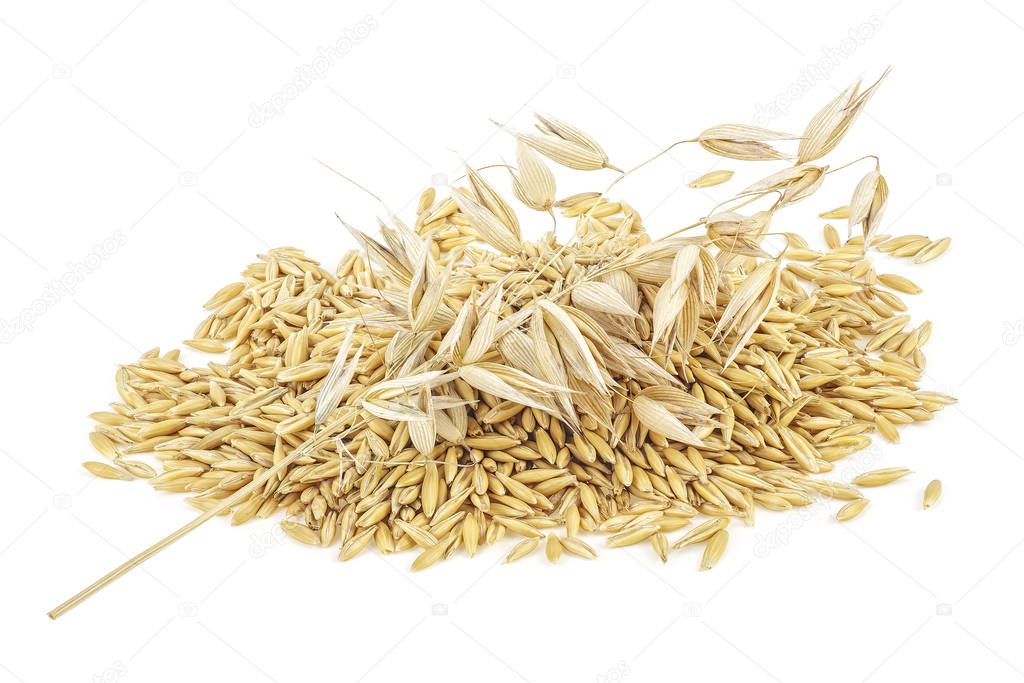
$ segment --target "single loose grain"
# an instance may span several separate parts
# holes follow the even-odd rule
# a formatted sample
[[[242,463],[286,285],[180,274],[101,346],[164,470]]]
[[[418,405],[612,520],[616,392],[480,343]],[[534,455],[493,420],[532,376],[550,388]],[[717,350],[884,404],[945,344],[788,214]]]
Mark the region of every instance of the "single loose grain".
[[[844,505],[836,512],[836,519],[841,522],[845,522],[851,520],[859,515],[867,507],[869,500],[865,498],[860,498]]]
[[[860,486],[870,487],[881,486],[889,483],[913,473],[911,470],[904,468],[883,468],[863,473],[852,480],[853,485]]]
[[[509,563],[522,558],[532,553],[539,546],[539,540],[535,538],[526,538],[515,545],[506,557],[505,562]]]
[[[130,481],[133,477],[123,470],[101,462],[92,461],[82,462],[83,467],[95,476],[107,479],[122,480]]]
[[[696,189],[712,187],[729,181],[733,177],[734,172],[730,170],[718,170],[711,171],[695,179],[689,183],[689,187]]]
[[[936,504],[941,496],[942,492],[942,482],[939,480],[932,480],[925,488],[923,499],[923,509],[927,510]]]
[[[703,571],[709,570],[714,567],[723,555],[727,545],[729,537],[728,531],[723,528],[717,531],[707,540],[701,560],[700,565],[700,570]]]
[[[547,561],[553,564],[557,564],[561,557],[562,553],[562,545],[558,537],[554,533],[549,533],[546,538],[545,549],[545,554]]]

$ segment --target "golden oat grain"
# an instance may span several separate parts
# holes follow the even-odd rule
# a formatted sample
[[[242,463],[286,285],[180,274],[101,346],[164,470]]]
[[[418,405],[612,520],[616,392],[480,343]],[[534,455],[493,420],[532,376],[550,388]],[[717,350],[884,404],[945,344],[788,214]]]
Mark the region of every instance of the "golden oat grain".
[[[849,206],[845,205],[819,214],[819,218],[826,219],[845,219],[849,217]]]
[[[718,532],[725,529],[728,525],[730,521],[728,517],[719,517],[708,521],[701,524],[691,530],[672,544],[672,549],[680,549],[690,545],[704,541],[708,539]]]
[[[729,538],[729,532],[723,528],[717,531],[707,540],[701,560],[700,565],[700,571],[711,570],[724,554]]]
[[[101,462],[91,461],[81,463],[83,467],[95,476],[108,479],[131,481],[133,477],[123,470]]]
[[[691,188],[697,189],[715,186],[729,181],[733,177],[734,172],[730,170],[718,170],[711,171],[695,179],[688,184]]]
[[[937,503],[942,493],[942,482],[936,479],[931,481],[925,488],[923,500],[923,508],[927,510],[928,509]]]
[[[918,294],[923,291],[920,287],[908,279],[904,277],[894,274],[880,274],[878,278],[879,283],[897,291],[909,294]]]
[[[649,538],[660,531],[656,525],[641,525],[614,535],[610,537],[607,542],[608,547],[617,548],[636,544]]]
[[[539,545],[539,540],[536,538],[526,538],[515,545],[505,558],[505,563],[510,563],[531,554]]]
[[[873,487],[887,484],[913,473],[911,470],[904,468],[883,468],[864,473],[854,478],[851,482],[857,486]]]
[[[844,505],[836,512],[836,519],[841,522],[845,522],[851,520],[856,517],[865,509],[869,502],[867,498],[860,498]]]
[[[312,529],[305,525],[293,521],[285,520],[280,523],[281,528],[292,538],[302,543],[312,545],[319,545],[319,535]]]
[[[560,540],[565,551],[585,559],[595,559],[597,554],[592,547],[583,541],[577,538],[567,537]]]
[[[934,260],[946,252],[951,244],[951,238],[947,237],[931,243],[916,254],[914,259],[914,263],[921,264]]]
[[[549,533],[546,538],[545,551],[545,556],[549,563],[557,564],[562,554],[562,545],[559,539],[555,534]]]

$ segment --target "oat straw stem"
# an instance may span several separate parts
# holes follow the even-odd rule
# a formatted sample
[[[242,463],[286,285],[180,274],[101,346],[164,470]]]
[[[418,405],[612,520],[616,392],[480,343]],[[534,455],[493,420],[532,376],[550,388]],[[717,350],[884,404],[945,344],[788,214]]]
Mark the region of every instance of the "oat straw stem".
[[[245,499],[262,486],[271,478],[327,439],[342,426],[344,420],[339,420],[322,429],[320,433],[295,450],[287,457],[267,470],[264,474],[220,503],[162,539],[134,556],[48,612],[49,617],[55,620],[136,567],[140,565],[195,529]]]

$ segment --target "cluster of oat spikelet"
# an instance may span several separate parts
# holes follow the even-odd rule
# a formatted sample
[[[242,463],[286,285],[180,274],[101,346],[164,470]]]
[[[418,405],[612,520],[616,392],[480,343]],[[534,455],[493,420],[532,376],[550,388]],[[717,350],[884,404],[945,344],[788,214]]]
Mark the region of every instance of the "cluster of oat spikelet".
[[[390,214],[376,238],[345,225],[361,246],[328,270],[293,247],[271,250],[206,302],[209,313],[187,345],[227,357],[204,367],[186,368],[176,352],[152,351],[117,371],[118,403],[98,414],[91,443],[113,463],[85,463],[92,473],[110,478],[145,477],[159,490],[187,493],[192,504],[207,511],[242,491],[230,513],[233,524],[282,512],[287,534],[309,545],[336,546],[345,561],[372,543],[383,553],[416,549],[415,570],[510,535],[520,539],[508,559],[525,556],[544,541],[548,558],[596,555],[581,533],[605,531],[610,548],[648,542],[664,561],[671,549],[704,543],[701,568],[710,568],[725,550],[730,519],[753,525],[756,508],[787,510],[825,496],[846,502],[836,517],[845,522],[867,505],[859,487],[883,484],[910,473],[901,467],[867,472],[850,483],[827,478],[834,462],[869,445],[872,432],[896,442],[900,425],[928,420],[952,398],[918,389],[931,323],[912,326],[901,294],[917,294],[918,286],[898,275],[876,274],[869,256],[874,249],[928,261],[945,251],[950,241],[876,236],[889,191],[874,156],[846,206],[824,214],[861,230],[848,240],[826,224],[822,251],[793,233],[771,233],[775,213],[813,195],[832,171],[814,163],[833,150],[878,85],[864,89],[856,83],[827,104],[799,137],[739,124],[712,127],[688,142],[726,159],[770,162],[791,159],[784,146],[796,145],[796,161],[750,186],[694,224],[667,237],[651,238],[631,205],[595,191],[556,200],[555,178],[542,157],[580,171],[616,170],[599,144],[572,125],[542,116],[534,132],[510,131],[518,142],[511,191],[526,208],[576,220],[573,238],[523,241],[516,211],[478,170],[467,168],[468,185],[443,196],[424,191],[412,226]],[[692,183],[701,188],[731,180],[731,171],[714,171]],[[161,472],[130,455],[153,451]],[[926,507],[939,498],[936,482],[929,486]],[[768,235],[782,236],[783,246],[770,247]],[[756,212],[740,212],[755,201],[766,207]]]

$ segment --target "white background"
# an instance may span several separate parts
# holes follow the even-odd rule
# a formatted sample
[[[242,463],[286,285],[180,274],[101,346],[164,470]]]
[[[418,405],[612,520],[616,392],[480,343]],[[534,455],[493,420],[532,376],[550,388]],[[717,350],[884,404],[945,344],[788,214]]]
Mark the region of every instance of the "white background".
[[[366,680],[424,679],[518,681],[778,680],[785,681],[1015,680],[1024,676],[1020,623],[1022,599],[1020,398],[1024,329],[1020,282],[1019,175],[1024,102],[1017,75],[1024,48],[1024,10],[1009,1],[929,3],[919,0],[844,3],[508,2],[495,0],[278,3],[255,0],[0,4],[0,318],[3,322],[0,469],[5,491],[0,540],[0,681]],[[906,465],[918,474],[872,494],[873,504],[857,522],[842,527],[827,504],[803,516],[760,513],[756,528],[734,527],[732,545],[714,572],[697,573],[698,551],[678,552],[663,567],[646,546],[548,566],[540,556],[502,567],[506,546],[410,575],[411,555],[382,557],[368,551],[355,562],[271,536],[272,522],[234,528],[217,519],[54,624],[46,610],[194,514],[179,496],[155,493],[144,482],[94,481],[78,464],[91,457],[86,415],[114,398],[114,368],[155,344],[168,349],[191,335],[204,300],[269,245],[296,245],[332,265],[349,245],[332,213],[371,229],[380,207],[316,163],[317,158],[354,176],[398,210],[440,173],[455,180],[459,154],[480,165],[510,157],[512,146],[487,118],[528,126],[532,109],[558,114],[594,134],[622,167],[719,122],[758,123],[798,133],[815,110],[856,77],[874,78],[890,63],[896,68],[853,131],[828,161],[834,165],[876,152],[893,191],[883,230],[954,237],[952,251],[931,265],[883,264],[922,283],[926,294],[911,298],[915,320],[934,319],[926,387],[955,392],[961,404],[846,468]],[[729,193],[780,166],[720,161],[688,145],[615,189],[638,209],[655,235],[686,224]],[[820,243],[819,212],[844,203],[866,164],[831,176],[825,190],[775,223]],[[309,88],[281,99],[284,86],[325,47],[361,34]],[[739,169],[735,183],[702,193],[684,182],[714,167]],[[560,194],[605,187],[612,174],[560,173]],[[936,509],[920,511],[921,491],[932,477],[944,480],[946,493]],[[96,262],[95,247],[108,238],[125,243]],[[40,305],[54,279],[74,286]],[[279,104],[276,114],[254,121],[252,106]],[[528,223],[538,232],[548,219],[540,214]]]

